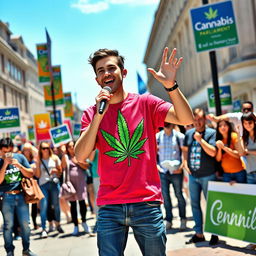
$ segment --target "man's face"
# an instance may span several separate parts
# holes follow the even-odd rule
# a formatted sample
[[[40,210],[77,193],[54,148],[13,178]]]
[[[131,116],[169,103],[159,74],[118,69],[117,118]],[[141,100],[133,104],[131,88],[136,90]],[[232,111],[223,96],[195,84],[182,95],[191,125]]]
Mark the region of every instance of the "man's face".
[[[11,153],[13,150],[13,148],[11,147],[2,147],[1,152],[2,157],[5,158],[6,157],[5,154],[7,153]]]
[[[199,113],[194,115],[194,126],[197,131],[201,131],[205,129],[205,118],[203,114],[204,113],[200,113],[199,111]]]
[[[122,86],[123,80],[127,73],[126,69],[121,70],[117,63],[117,58],[114,56],[110,56],[104,58],[100,60],[96,63],[96,80],[99,85],[103,88],[103,87],[108,86],[112,89],[111,93],[114,93]]]
[[[244,113],[253,112],[253,109],[251,104],[249,103],[244,103],[242,106],[242,112]]]

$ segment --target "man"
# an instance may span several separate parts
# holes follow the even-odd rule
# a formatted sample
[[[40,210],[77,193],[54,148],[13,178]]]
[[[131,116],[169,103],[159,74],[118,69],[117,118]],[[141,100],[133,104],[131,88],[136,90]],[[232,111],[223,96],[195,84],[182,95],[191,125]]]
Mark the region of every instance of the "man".
[[[243,127],[241,122],[241,118],[244,113],[253,112],[253,103],[250,101],[244,101],[242,105],[242,112],[228,113],[218,116],[216,116],[212,114],[207,115],[207,119],[208,119],[211,121],[218,122],[221,120],[226,120],[232,123],[233,123],[235,130],[237,130],[240,135],[242,136],[243,132]]]
[[[182,193],[183,175],[182,162],[181,155],[181,148],[183,145],[184,134],[179,132],[174,129],[174,125],[166,122],[164,125],[164,129],[157,134],[158,154],[159,159],[159,163],[158,167],[160,171],[160,175],[162,192],[164,200],[164,204],[166,215],[166,229],[171,229],[172,227],[173,214],[172,213],[172,203],[170,195],[170,184],[172,184],[174,189],[175,195],[178,201],[179,214],[181,221],[180,230],[186,230],[186,203]]]
[[[179,89],[175,79],[177,70],[182,62],[182,58],[175,58],[176,48],[167,60],[168,48],[164,49],[160,70],[156,72],[153,68],[149,70],[157,80],[163,84],[169,95],[173,105],[149,94],[141,95],[126,92],[123,87],[123,81],[128,72],[124,67],[124,58],[115,50],[101,49],[97,51],[88,59],[96,74],[96,80],[102,89],[96,97],[96,104],[85,111],[82,117],[82,133],[76,144],[75,149],[77,160],[82,161],[88,158],[90,153],[96,146],[99,150],[99,161],[98,170],[100,178],[100,187],[98,193],[97,203],[100,208],[98,213],[97,242],[100,256],[112,256],[123,255],[127,241],[129,226],[131,226],[138,244],[143,255],[165,256],[166,237],[160,206],[162,200],[159,176],[156,165],[156,142],[155,135],[159,127],[163,127],[164,121],[179,124],[187,124],[193,121],[192,112],[187,101]],[[99,108],[101,101],[107,101],[106,107],[103,113],[99,113]],[[111,93],[107,90],[105,86],[110,87]]]
[[[193,111],[194,117],[194,127],[186,132],[185,136],[183,149],[184,151],[184,168],[188,171],[189,175],[189,189],[191,200],[191,204],[193,217],[195,224],[194,229],[195,233],[192,237],[187,243],[195,243],[200,242],[205,240],[203,233],[203,222],[202,211],[200,203],[201,191],[207,199],[207,194],[208,182],[216,180],[215,169],[215,160],[216,150],[215,146],[216,130],[206,127],[206,122],[205,113],[203,109],[198,108]],[[212,245],[218,243],[218,237],[213,235],[209,243]]]
[[[21,233],[23,249],[22,256],[35,256],[35,254],[29,250],[30,242],[29,213],[29,206],[25,202],[21,187],[21,180],[24,176],[29,178],[33,176],[33,172],[26,158],[21,154],[16,154],[12,153],[14,144],[10,138],[4,138],[0,140],[0,149],[2,157],[0,160],[0,192],[4,192],[3,196],[2,211],[4,222],[4,246],[8,256],[13,256],[14,254],[13,236],[12,235],[13,230],[14,214],[17,214],[18,221],[21,228]]]

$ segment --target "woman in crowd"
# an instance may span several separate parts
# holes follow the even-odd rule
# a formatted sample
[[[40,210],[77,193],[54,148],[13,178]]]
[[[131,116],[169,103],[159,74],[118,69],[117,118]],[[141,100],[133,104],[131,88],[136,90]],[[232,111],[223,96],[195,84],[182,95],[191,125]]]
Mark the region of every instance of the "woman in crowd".
[[[52,153],[52,151],[48,142],[41,142],[39,146],[39,151],[36,171],[35,175],[39,178],[39,184],[42,191],[45,197],[40,201],[40,211],[42,228],[43,230],[41,234],[42,239],[47,237],[46,227],[47,213],[48,202],[49,203],[49,198],[54,208],[56,229],[60,233],[64,232],[60,225],[60,215],[59,192],[59,177],[62,172],[61,163],[58,157]]]
[[[37,148],[33,146],[29,143],[25,143],[22,149],[22,154],[25,156],[34,172],[34,178],[38,179],[35,177],[36,167],[36,162],[35,160],[38,154],[38,152]],[[38,212],[38,207],[37,203],[33,203],[31,209],[31,216],[33,223],[35,231],[37,229],[38,229],[37,221],[36,220]]]
[[[66,144],[66,154],[62,158],[62,167],[65,171],[64,177],[68,178],[76,190],[76,194],[68,199],[70,201],[71,209],[71,213],[72,221],[74,225],[74,230],[72,235],[77,236],[79,233],[78,225],[77,206],[77,202],[78,200],[80,210],[80,214],[82,219],[82,226],[86,234],[91,234],[91,231],[89,227],[86,222],[86,216],[87,210],[85,200],[87,196],[85,177],[86,173],[85,171],[89,165],[86,161],[83,163],[78,163],[75,156],[74,147],[74,142],[72,141]]]
[[[217,149],[216,160],[221,163],[222,168],[224,172],[223,175],[223,182],[229,182],[246,183],[246,173],[244,165],[241,160],[239,154],[237,150],[238,134],[233,131],[232,126],[230,122],[225,120],[222,120],[217,123],[216,134],[216,143]]]

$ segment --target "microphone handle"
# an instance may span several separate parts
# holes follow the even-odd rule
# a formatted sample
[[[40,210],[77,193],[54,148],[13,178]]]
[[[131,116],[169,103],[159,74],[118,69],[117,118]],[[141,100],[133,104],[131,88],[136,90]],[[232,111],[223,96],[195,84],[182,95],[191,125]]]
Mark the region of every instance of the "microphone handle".
[[[100,103],[99,110],[99,114],[103,114],[104,111],[106,107],[107,100],[105,99],[103,99]]]

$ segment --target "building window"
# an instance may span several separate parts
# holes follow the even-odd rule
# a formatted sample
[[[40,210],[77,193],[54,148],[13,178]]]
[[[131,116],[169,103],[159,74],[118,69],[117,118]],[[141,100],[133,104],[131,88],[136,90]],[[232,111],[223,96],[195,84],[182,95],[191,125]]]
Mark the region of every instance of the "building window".
[[[25,71],[21,69],[17,66],[10,60],[8,60],[7,65],[7,70],[10,77],[16,81],[24,85],[25,87]]]
[[[5,55],[1,54],[1,59],[2,71],[4,74],[5,70],[5,65],[4,56]]]
[[[3,92],[4,104],[6,107],[7,103],[7,96],[6,89],[6,85],[3,85]]]

